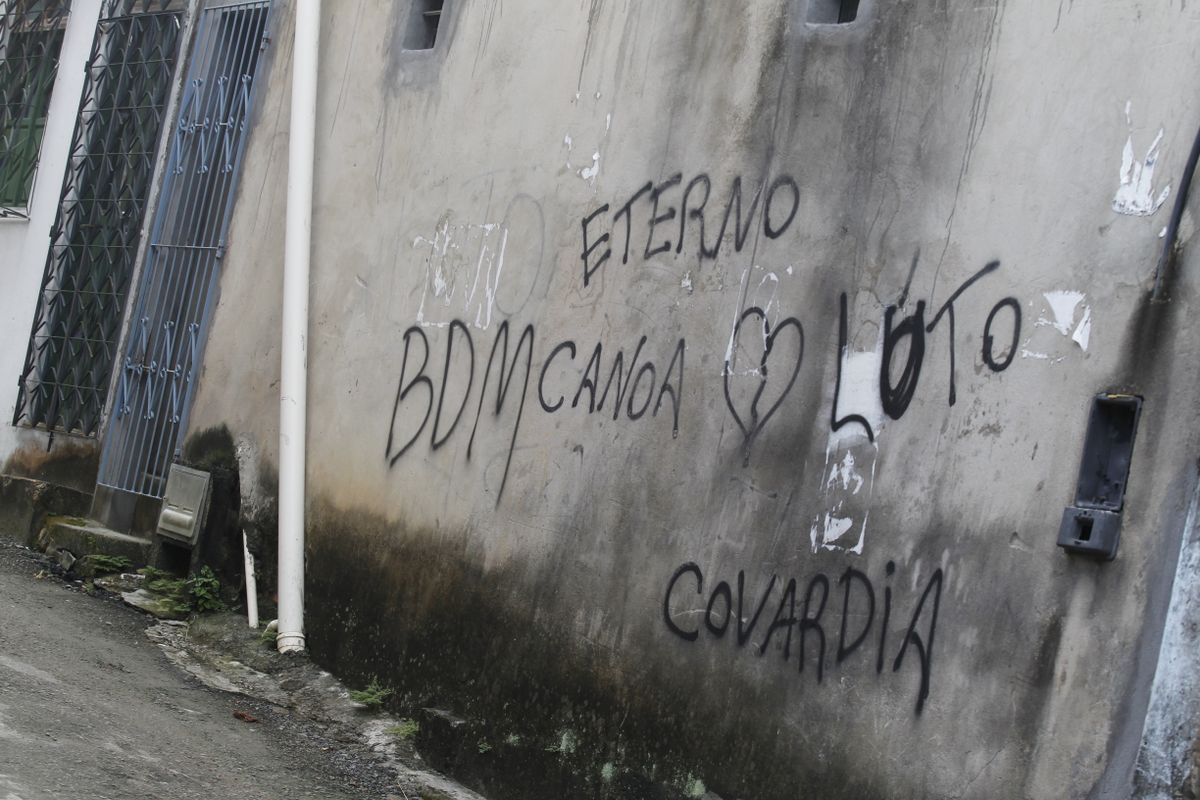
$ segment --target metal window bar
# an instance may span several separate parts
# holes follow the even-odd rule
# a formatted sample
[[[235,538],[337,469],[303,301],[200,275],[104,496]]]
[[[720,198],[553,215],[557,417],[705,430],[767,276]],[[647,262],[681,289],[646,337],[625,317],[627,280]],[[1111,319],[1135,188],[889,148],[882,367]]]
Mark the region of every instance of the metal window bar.
[[[66,23],[70,12],[70,0],[0,0],[0,218],[27,218],[26,210],[31,197],[51,95],[57,72]]]
[[[146,496],[161,498],[171,462],[178,457],[212,310],[240,168],[262,52],[267,41],[270,0],[255,0],[208,8],[200,13],[192,56],[136,302],[98,478],[101,485]]]
[[[50,235],[51,242],[19,389],[13,424],[86,436],[96,436],[108,392],[126,299],[132,275],[154,173],[156,155],[180,49],[184,0],[106,0],[97,24],[57,214]]]

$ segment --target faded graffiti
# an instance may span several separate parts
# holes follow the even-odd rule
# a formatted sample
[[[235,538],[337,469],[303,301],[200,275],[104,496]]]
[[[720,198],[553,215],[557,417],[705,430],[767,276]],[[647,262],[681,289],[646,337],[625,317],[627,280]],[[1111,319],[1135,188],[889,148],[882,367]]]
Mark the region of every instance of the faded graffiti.
[[[487,329],[492,323],[499,284],[502,275],[509,232],[507,226],[495,223],[454,225],[443,219],[431,238],[417,237],[412,244],[414,248],[424,253],[425,276],[416,318],[417,325],[447,327],[456,319],[479,329]]]

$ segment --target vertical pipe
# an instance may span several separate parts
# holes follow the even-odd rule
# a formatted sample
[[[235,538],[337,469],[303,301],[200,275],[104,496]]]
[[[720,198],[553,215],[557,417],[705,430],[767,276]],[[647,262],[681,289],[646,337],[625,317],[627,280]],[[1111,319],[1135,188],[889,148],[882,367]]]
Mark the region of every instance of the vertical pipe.
[[[280,451],[278,573],[279,619],[277,645],[279,652],[299,652],[305,648],[304,609],[305,466],[308,306],[320,16],[321,0],[299,0],[295,4],[295,33],[291,110],[287,213],[285,248],[280,411]]]
[[[249,628],[257,629],[259,622],[257,595],[257,589],[254,558],[249,550],[247,538],[243,529],[244,574],[246,585],[246,599]]]

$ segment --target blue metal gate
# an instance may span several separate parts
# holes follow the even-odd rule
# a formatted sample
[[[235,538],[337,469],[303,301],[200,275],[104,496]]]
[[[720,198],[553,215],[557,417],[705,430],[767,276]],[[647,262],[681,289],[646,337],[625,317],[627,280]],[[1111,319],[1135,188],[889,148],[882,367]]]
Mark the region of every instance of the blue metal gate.
[[[213,5],[199,12],[194,46],[147,253],[129,329],[98,480],[101,485],[146,496],[162,497],[169,466],[179,453],[211,313],[244,149],[247,122],[252,106],[262,53],[267,46],[269,0]]]

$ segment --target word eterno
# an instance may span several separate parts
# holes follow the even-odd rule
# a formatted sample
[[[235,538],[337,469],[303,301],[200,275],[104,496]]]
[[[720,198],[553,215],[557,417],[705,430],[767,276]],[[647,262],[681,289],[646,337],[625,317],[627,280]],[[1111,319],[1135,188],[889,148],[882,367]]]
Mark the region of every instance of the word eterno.
[[[768,184],[764,179],[749,198],[745,196],[742,176],[734,177],[721,215],[708,206],[713,194],[713,182],[707,174],[698,174],[684,186],[682,173],[677,173],[658,183],[647,182],[613,212],[610,203],[597,208],[582,219],[583,250],[581,254],[584,287],[588,286],[595,272],[615,254],[614,248],[619,246],[621,262],[627,265],[631,252],[647,260],[663,253],[681,254],[689,237],[689,226],[696,231],[700,260],[713,260],[718,257],[732,218],[734,249],[740,253],[757,225],[761,224],[763,234],[770,240],[783,236],[795,219],[800,203],[800,190],[795,178],[785,174],[776,177]],[[643,246],[641,224],[634,229],[634,215],[644,219],[645,237]],[[714,226],[719,215],[720,223],[711,244],[707,231]]]

